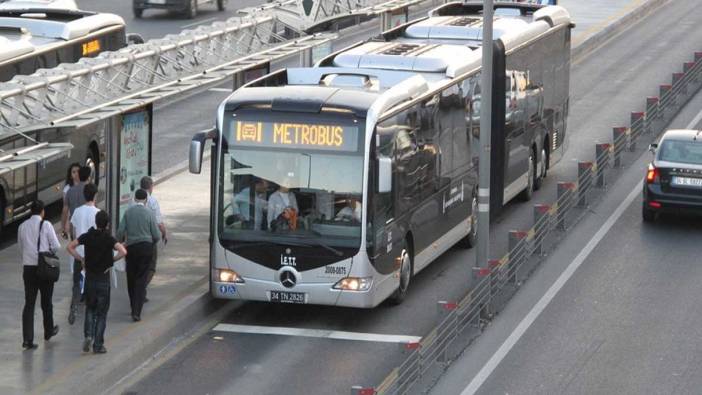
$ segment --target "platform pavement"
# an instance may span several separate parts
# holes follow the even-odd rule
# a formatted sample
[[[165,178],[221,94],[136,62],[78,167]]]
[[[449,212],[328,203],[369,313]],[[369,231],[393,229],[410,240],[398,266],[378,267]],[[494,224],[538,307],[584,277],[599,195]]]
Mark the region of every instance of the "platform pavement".
[[[61,329],[60,334],[49,342],[44,342],[38,302],[35,320],[35,341],[40,347],[33,351],[21,351],[21,312],[23,301],[23,288],[17,246],[13,245],[0,251],[0,373],[0,394],[34,393],[38,394],[53,393],[99,393],[109,388],[122,377],[138,367],[171,342],[175,341],[210,313],[233,308],[232,303],[211,302],[207,296],[207,252],[209,199],[209,170],[206,164],[202,175],[194,176],[186,172],[169,172],[168,179],[157,185],[154,194],[160,201],[169,231],[169,244],[160,250],[158,271],[149,290],[149,303],[145,306],[141,322],[133,323],[130,318],[123,273],[120,277],[120,288],[113,289],[106,336],[107,355],[85,355],[80,351],[82,338],[82,314],[72,327],[66,321],[70,299],[70,275],[63,250],[64,263],[62,275],[54,294],[54,316]],[[569,9],[576,26],[573,36],[574,51],[584,55],[593,47],[644,14],[643,10],[665,2],[660,0],[561,0],[560,4]]]

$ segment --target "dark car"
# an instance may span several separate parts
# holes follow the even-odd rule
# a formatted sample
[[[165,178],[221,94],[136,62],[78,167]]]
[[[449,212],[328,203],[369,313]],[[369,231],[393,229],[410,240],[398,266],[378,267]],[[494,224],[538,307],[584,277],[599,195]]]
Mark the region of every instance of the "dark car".
[[[145,9],[152,8],[163,9],[178,12],[184,14],[186,17],[191,19],[196,17],[199,6],[209,3],[216,3],[218,11],[224,11],[227,0],[132,0],[134,17],[141,18]]]
[[[654,154],[654,158],[649,166],[644,183],[642,213],[644,221],[650,222],[655,220],[658,214],[665,213],[683,213],[702,214],[702,131],[692,130],[670,130],[665,132],[659,144],[652,144],[650,149]]]

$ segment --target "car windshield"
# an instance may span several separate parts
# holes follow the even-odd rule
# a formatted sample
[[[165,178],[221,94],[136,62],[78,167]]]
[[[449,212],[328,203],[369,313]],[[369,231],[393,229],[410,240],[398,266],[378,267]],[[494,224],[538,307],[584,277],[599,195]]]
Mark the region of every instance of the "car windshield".
[[[303,119],[295,119],[291,116],[283,116],[281,122],[269,120],[265,122],[233,121],[223,144],[219,218],[220,241],[230,248],[265,243],[314,246],[328,249],[360,247],[361,223],[364,207],[362,194],[364,159],[362,148],[362,136],[356,122],[338,117],[319,123],[309,123]]]
[[[702,165],[702,141],[665,140],[664,140],[659,149],[658,160],[669,162]]]

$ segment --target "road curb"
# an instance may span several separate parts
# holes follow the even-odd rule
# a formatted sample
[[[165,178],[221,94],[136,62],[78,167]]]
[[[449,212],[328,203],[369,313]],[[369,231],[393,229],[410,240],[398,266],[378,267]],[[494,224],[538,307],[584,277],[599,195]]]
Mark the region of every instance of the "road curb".
[[[632,24],[645,17],[670,0],[648,0],[647,2],[635,8],[620,18],[616,20],[599,31],[586,39],[576,47],[572,48],[571,53],[571,62],[577,62],[594,50],[618,34],[629,28]]]

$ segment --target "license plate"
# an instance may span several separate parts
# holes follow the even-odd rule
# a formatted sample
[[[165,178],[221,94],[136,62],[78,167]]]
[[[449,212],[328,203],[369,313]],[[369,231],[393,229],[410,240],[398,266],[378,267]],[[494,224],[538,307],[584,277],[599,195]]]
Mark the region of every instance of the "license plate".
[[[270,301],[278,303],[286,303],[305,304],[305,293],[292,292],[276,291],[270,291]]]
[[[702,187],[702,178],[697,178],[683,177],[673,176],[672,179],[671,183],[674,185],[678,186],[697,187]]]

